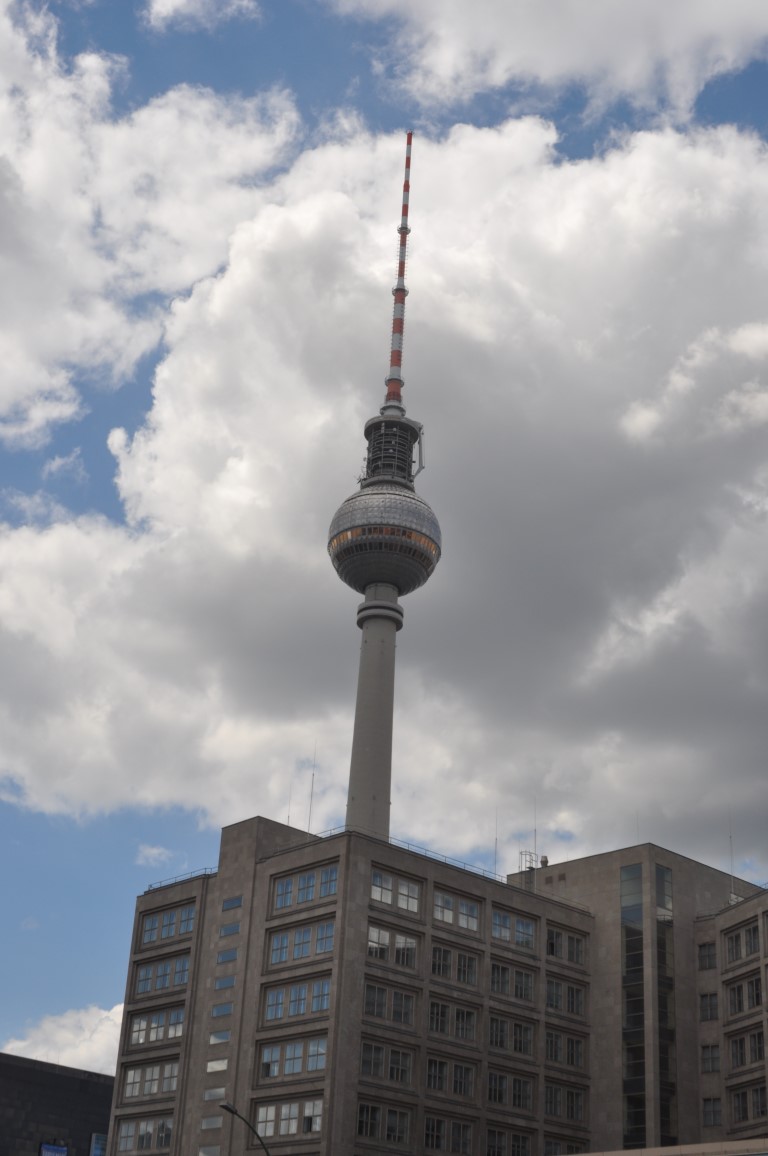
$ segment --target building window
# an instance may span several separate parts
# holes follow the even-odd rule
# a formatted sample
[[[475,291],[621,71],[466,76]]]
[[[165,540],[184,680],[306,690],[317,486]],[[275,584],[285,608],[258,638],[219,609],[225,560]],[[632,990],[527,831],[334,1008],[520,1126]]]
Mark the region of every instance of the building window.
[[[392,905],[393,889],[393,883],[392,876],[375,869],[372,871],[371,884],[371,900]]]
[[[273,934],[271,940],[271,953],[270,960],[272,965],[275,965],[286,962],[288,957],[288,933],[279,932]]]
[[[706,993],[700,995],[700,1021],[710,1021],[718,1019],[718,1000],[717,993]]]
[[[390,932],[388,930],[369,926],[368,931],[368,957],[385,961],[389,959]]]
[[[226,1094],[226,1087],[214,1087],[205,1089],[203,1096],[203,1101],[212,1101],[210,1100],[220,1101],[224,1099]]]
[[[279,1074],[280,1056],[281,1052],[280,1047],[275,1045],[271,1045],[262,1047],[261,1058],[261,1074],[264,1079],[277,1077]]]
[[[321,954],[333,952],[334,942],[335,923],[332,921],[326,923],[322,923],[317,926],[316,937],[316,953]]]
[[[338,869],[337,865],[332,865],[322,869],[321,874],[319,894],[320,898],[326,898],[337,894]]]
[[[182,986],[187,984],[189,976],[189,967],[190,963],[189,956],[182,956],[175,959],[174,974],[174,986]]]
[[[457,1039],[474,1040],[476,1032],[476,1016],[473,1010],[461,1008],[456,1008],[455,1013],[454,1034]]]
[[[284,1075],[296,1074],[301,1073],[303,1065],[303,1042],[299,1041],[285,1044],[284,1071]]]
[[[425,1148],[435,1150],[446,1150],[446,1124],[445,1120],[431,1116],[425,1116],[425,1133],[424,1144]]]
[[[562,1114],[562,1089],[558,1086],[549,1084],[545,1086],[545,1114],[554,1117],[560,1117]]]
[[[759,941],[759,932],[758,923],[746,928],[744,933],[745,943],[745,953],[747,956],[759,953],[760,948]]]
[[[240,932],[240,922],[234,922],[220,926],[220,937],[225,937],[237,934]]]
[[[552,928],[548,928],[547,933],[547,942],[546,951],[547,955],[558,958],[562,958],[563,954],[563,935],[561,931]]]
[[[566,1010],[569,1014],[582,1017],[584,1014],[584,989],[571,985],[567,985],[566,990]]]
[[[701,1055],[701,1069],[703,1073],[716,1072],[720,1072],[720,1054],[719,1045],[708,1045],[702,1046]]]
[[[470,955],[460,952],[457,955],[457,967],[456,976],[457,982],[472,986],[477,986],[477,959],[474,955]]]
[[[741,1123],[748,1120],[748,1094],[746,1090],[732,1092],[732,1111],[734,1123]]]
[[[420,885],[416,882],[405,880],[398,880],[398,907],[412,913],[418,913],[419,908],[420,890]]]
[[[510,985],[511,969],[507,966],[500,964],[492,963],[491,968],[491,991],[493,994],[510,995]]]
[[[750,1063],[756,1063],[764,1060],[764,1038],[763,1031],[759,1030],[750,1034],[749,1040],[750,1044]]]
[[[416,964],[416,940],[408,936],[397,934],[395,938],[395,963],[403,967],[414,968]]]
[[[222,903],[222,911],[230,910],[242,907],[243,896],[241,895],[225,898]]]
[[[170,986],[171,961],[164,961],[157,964],[156,973],[155,990],[161,990]]]
[[[311,927],[302,927],[294,929],[293,944],[293,960],[309,957],[311,946],[311,936],[312,932]]]
[[[512,1078],[512,1107],[519,1109],[529,1111],[532,1109],[533,1086],[531,1080],[517,1077]]]
[[[747,981],[747,1004],[750,1009],[760,1006],[762,1002],[761,980],[759,976]]]
[[[457,1121],[451,1122],[451,1136],[450,1151],[454,1153],[470,1154],[471,1150],[472,1133],[470,1124]]]
[[[384,1071],[385,1048],[381,1045],[363,1042],[362,1048],[361,1069],[362,1074],[375,1077],[383,1077]]]
[[[454,1064],[453,1073],[453,1093],[458,1096],[466,1098],[472,1097],[474,1092],[474,1069],[471,1065]]]
[[[312,987],[312,999],[311,1008],[312,1012],[326,1011],[329,1009],[330,991],[330,979],[322,979],[324,980],[314,981]]]
[[[139,1068],[135,1069],[129,1069],[126,1071],[124,1087],[124,1098],[138,1097],[141,1093],[141,1084],[142,1070]]]
[[[217,1116],[213,1116],[203,1117],[201,1121],[201,1130],[215,1130],[221,1128],[223,1121],[223,1117],[219,1115]]]
[[[519,1023],[514,1023],[513,1028],[513,1051],[526,1055],[532,1055],[533,1049],[533,1030],[532,1026]]]
[[[566,1089],[566,1118],[572,1121],[581,1122],[584,1118],[584,1095],[583,1091],[572,1089]]]
[[[276,1105],[259,1105],[257,1109],[257,1130],[263,1136],[273,1136],[275,1133],[276,1109]]]
[[[534,924],[532,920],[525,918],[517,917],[515,921],[515,946],[532,950],[534,947]]]
[[[393,1109],[387,1109],[386,1133],[385,1137],[388,1142],[398,1144],[407,1144],[408,1140],[409,1124],[409,1113],[405,1111],[401,1111]]]
[[[231,1038],[231,1030],[229,1029],[211,1032],[209,1038],[209,1044],[214,1045],[230,1042]]]
[[[509,1025],[507,1021],[497,1017],[491,1016],[490,1021],[489,1040],[490,1046],[507,1050],[509,1047]]]
[[[583,1056],[584,1054],[583,1041],[577,1038],[569,1037],[566,1040],[566,1064],[573,1067],[579,1068],[583,1068]]]
[[[224,976],[217,977],[214,982],[214,990],[220,990],[232,988],[235,986],[236,978],[233,974]]]
[[[763,1085],[752,1089],[752,1115],[754,1119],[765,1117],[768,1113],[768,1107],[766,1097],[766,1086]]]
[[[213,1005],[211,1012],[211,1017],[220,1017],[232,1014],[233,1010],[233,1002],[222,1003]]]
[[[306,1014],[308,985],[304,983],[292,985],[289,990],[289,1008],[288,1012],[289,1016],[303,1015]]]
[[[740,1037],[731,1040],[731,1063],[732,1069],[746,1065],[746,1041],[744,1037]]]
[[[285,994],[284,989],[272,989],[267,992],[266,1013],[266,1021],[282,1019],[284,1014],[284,1000]]]
[[[279,1135],[293,1135],[297,1133],[298,1129],[299,1107],[298,1101],[293,1103],[284,1103],[280,1105]]]
[[[547,1008],[552,1010],[561,1011],[563,1007],[563,986],[561,982],[548,978],[546,990],[546,1004]]]
[[[563,1059],[563,1037],[559,1032],[547,1031],[545,1038],[545,1052],[547,1061],[552,1062],[562,1063]]]
[[[467,930],[474,931],[478,931],[479,921],[479,907],[478,903],[472,900],[464,899],[460,899],[458,905],[458,926]]]
[[[434,946],[432,949],[432,974],[444,978],[450,979],[451,973],[451,951],[448,949]]]
[[[163,1068],[162,1089],[163,1093],[175,1092],[177,1089],[179,1062],[166,1063]]]
[[[387,989],[368,984],[365,986],[365,997],[364,1010],[366,1015],[382,1018],[386,1017]]]
[[[393,992],[392,1009],[392,1020],[395,1022],[410,1025],[413,1023],[414,1006],[414,996],[396,991]]]
[[[283,909],[291,906],[292,902],[293,882],[292,878],[278,879],[275,885],[275,909]]]
[[[515,970],[514,985],[514,995],[516,999],[528,1001],[533,1001],[533,974],[525,971]]]
[[[216,1073],[226,1071],[228,1067],[228,1058],[222,1058],[220,1059],[214,1059],[207,1061],[206,1068],[206,1073]]]
[[[497,939],[504,941],[511,941],[511,914],[494,909],[492,913],[492,936]]]
[[[721,1124],[721,1101],[719,1097],[717,1098],[705,1098],[703,1101],[703,1127],[719,1127]]]
[[[182,1008],[171,1009],[169,1016],[168,1039],[179,1038],[183,1035],[183,1031],[185,1015],[185,1010]]]
[[[434,899],[433,916],[435,920],[453,924],[454,914],[454,902],[453,897],[438,891],[434,891]]]
[[[228,948],[217,953],[217,964],[221,964],[236,961],[238,954],[238,948]]]
[[[153,969],[152,965],[147,965],[138,967],[136,983],[136,995],[145,994],[151,991],[152,983]]]
[[[194,930],[195,912],[195,905],[188,905],[180,909],[179,916],[179,935],[191,934]]]
[[[585,941],[583,937],[569,934],[567,937],[566,950],[568,961],[583,966],[585,958]]]
[[[430,1001],[429,1010],[429,1030],[434,1033],[443,1034],[447,1034],[450,1014],[450,1005],[436,1001]]]
[[[447,1062],[431,1058],[427,1059],[427,1089],[434,1091],[447,1091],[447,1075],[448,1067]]]
[[[136,1125],[134,1121],[124,1121],[120,1123],[118,1135],[118,1152],[130,1151],[134,1148],[135,1132]]]
[[[736,1015],[744,1011],[744,991],[743,987],[741,984],[732,986],[728,989],[729,1003],[729,1013],[731,1016]]]
[[[507,1138],[506,1133],[500,1130],[488,1128],[487,1133],[486,1156],[507,1156]]]
[[[365,1137],[375,1139],[379,1136],[381,1116],[380,1108],[376,1105],[361,1103],[358,1107],[358,1118],[357,1135]]]
[[[508,1076],[502,1073],[490,1071],[488,1075],[488,1099],[490,1103],[506,1104],[508,1096]]]
[[[298,874],[297,900],[298,903],[308,902],[314,900],[315,890],[315,871]]]
[[[727,962],[732,963],[741,959],[742,955],[741,942],[741,933],[737,932],[726,937]]]
[[[151,943],[156,941],[158,937],[159,916],[155,914],[143,916],[143,925],[142,940],[143,944]]]
[[[307,1071],[317,1071],[324,1070],[326,1065],[327,1041],[326,1037],[312,1039],[308,1041],[307,1060]]]
[[[411,1079],[411,1053],[397,1049],[390,1049],[389,1078],[391,1081],[400,1083],[406,1085],[410,1085]]]
[[[698,952],[698,962],[699,970],[708,970],[716,967],[716,946],[714,942],[708,942],[699,945]]]

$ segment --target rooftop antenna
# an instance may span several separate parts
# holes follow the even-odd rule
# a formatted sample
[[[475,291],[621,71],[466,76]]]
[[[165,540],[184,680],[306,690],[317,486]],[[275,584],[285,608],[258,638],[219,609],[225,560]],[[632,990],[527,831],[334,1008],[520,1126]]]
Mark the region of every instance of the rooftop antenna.
[[[396,283],[392,290],[394,300],[389,372],[386,381],[385,409],[392,405],[404,413],[402,399],[402,358],[405,310],[405,300],[408,293],[405,283],[405,276],[407,253],[407,241],[410,230],[408,223],[411,153],[413,132],[409,131],[406,137],[406,147],[405,166],[402,199],[401,222],[398,228],[399,246]]]

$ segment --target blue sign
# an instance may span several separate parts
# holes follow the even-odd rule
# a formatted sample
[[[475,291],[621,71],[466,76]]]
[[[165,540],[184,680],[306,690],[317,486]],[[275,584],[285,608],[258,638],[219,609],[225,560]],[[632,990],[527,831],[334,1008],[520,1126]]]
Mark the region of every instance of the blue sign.
[[[40,1145],[39,1156],[68,1156],[69,1149],[67,1145],[63,1145],[52,1143],[41,1143]]]

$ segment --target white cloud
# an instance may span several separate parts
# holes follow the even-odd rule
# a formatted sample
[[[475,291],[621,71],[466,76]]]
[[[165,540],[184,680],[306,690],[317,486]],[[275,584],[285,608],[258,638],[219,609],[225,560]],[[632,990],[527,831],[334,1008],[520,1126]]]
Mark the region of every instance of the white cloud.
[[[136,865],[143,866],[150,866],[155,867],[168,862],[173,858],[173,852],[165,847],[145,844],[140,844],[137,853],[135,861]]]
[[[470,6],[461,0],[327,0],[339,13],[390,21],[397,33],[386,60],[378,60],[378,67],[403,82],[413,97],[428,104],[446,104],[510,84],[533,88],[556,89],[574,83],[585,85],[593,107],[624,97],[643,108],[667,105],[676,116],[685,117],[706,81],[766,56],[768,45],[768,15],[762,0],[736,0],[726,6],[718,0],[646,0],[640,5],[619,0],[521,0],[479,0]]]
[[[57,1015],[48,1015],[29,1026],[24,1037],[6,1039],[0,1048],[3,1052],[56,1064],[113,1075],[115,1071],[123,1005],[119,1004],[108,1010],[92,1006],[82,1009],[69,1010]]]
[[[260,16],[260,7],[256,0],[148,0],[145,12],[146,18],[151,27],[163,31],[167,30],[170,26],[179,26],[183,28],[199,27],[211,29],[218,24],[234,18],[255,19]]]
[[[76,448],[67,455],[57,455],[47,460],[43,465],[41,475],[44,480],[65,476],[79,484],[84,482],[87,478],[87,472],[83,463],[80,446]]]

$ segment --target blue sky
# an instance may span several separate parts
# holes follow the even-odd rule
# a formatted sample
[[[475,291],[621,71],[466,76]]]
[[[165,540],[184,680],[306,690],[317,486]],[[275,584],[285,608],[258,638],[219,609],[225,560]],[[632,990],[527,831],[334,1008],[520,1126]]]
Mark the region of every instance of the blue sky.
[[[405,371],[408,412],[427,426],[427,468],[419,483],[442,523],[446,552],[430,588],[408,600],[398,657],[393,833],[458,858],[490,866],[498,824],[500,870],[513,870],[534,836],[552,861],[646,838],[728,868],[768,881],[764,797],[768,672],[766,515],[768,511],[768,15],[761,0],[734,3],[648,2],[459,0],[58,0],[47,5],[0,0],[0,342],[5,372],[0,388],[0,832],[6,887],[0,1048],[107,1071],[113,1063],[134,897],[151,882],[216,864],[219,826],[258,812],[306,826],[314,767],[313,831],[342,822],[356,671],[355,599],[337,581],[324,553],[327,522],[358,476],[364,420],[378,407],[387,358],[405,129],[415,129]]]

